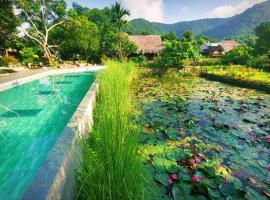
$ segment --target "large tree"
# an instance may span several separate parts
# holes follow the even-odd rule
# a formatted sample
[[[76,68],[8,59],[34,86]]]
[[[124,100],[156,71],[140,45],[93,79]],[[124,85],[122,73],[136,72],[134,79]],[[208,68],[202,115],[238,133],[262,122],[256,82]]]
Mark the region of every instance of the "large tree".
[[[10,44],[11,39],[15,37],[16,29],[19,24],[19,20],[15,13],[12,1],[3,1],[1,2],[0,11],[0,46],[3,47],[8,47]]]
[[[97,53],[99,49],[100,45],[99,31],[97,25],[94,23],[89,21],[86,16],[80,15],[73,10],[69,10],[69,15],[65,22],[58,28],[54,31],[53,36],[54,40],[58,41],[61,56],[67,60],[73,59],[71,60],[77,60],[81,59],[89,61],[98,61],[97,57]]]
[[[259,25],[255,30],[257,38],[258,36],[257,43],[255,46],[256,52],[259,54],[264,54],[268,52],[270,47],[270,22],[266,22]]]
[[[53,51],[52,46],[49,45],[48,40],[49,42],[50,33],[52,30],[64,22],[64,18],[66,11],[66,4],[64,0],[17,0],[16,6],[20,11],[24,21],[30,25],[29,29],[25,31],[25,35],[31,39],[38,43],[43,50],[46,58],[49,64],[53,63],[52,62]]]

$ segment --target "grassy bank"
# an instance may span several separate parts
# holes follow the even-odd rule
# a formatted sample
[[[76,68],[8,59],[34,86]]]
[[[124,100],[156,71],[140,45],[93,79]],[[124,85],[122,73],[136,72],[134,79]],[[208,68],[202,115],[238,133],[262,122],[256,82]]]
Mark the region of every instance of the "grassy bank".
[[[131,119],[132,113],[132,109],[130,87],[130,82],[136,68],[133,63],[119,63],[110,61],[106,63],[107,68],[98,76],[100,87],[95,115],[93,130],[90,139],[84,143],[83,156],[82,170],[78,173],[77,192],[77,199],[93,199],[97,200],[102,199],[110,200],[111,199],[118,200],[123,199],[127,200],[132,199],[144,199],[143,166],[140,157],[136,154],[139,143],[139,131]]]
[[[208,66],[206,67],[202,67],[202,76],[209,79],[214,80],[216,80],[224,82],[229,83],[243,87],[251,88],[256,89],[263,90],[269,92],[270,90],[270,73],[258,70],[258,69],[251,68],[242,66]]]

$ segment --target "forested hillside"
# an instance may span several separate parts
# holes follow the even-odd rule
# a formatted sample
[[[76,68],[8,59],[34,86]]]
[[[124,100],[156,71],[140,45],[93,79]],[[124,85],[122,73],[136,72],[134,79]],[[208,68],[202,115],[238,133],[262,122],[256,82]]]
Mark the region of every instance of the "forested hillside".
[[[238,15],[228,18],[220,18],[206,19],[190,21],[181,22],[173,24],[165,24],[153,22],[150,22],[144,19],[137,19],[130,21],[130,31],[134,34],[148,33],[149,34],[158,34],[167,33],[171,31],[176,32],[178,36],[182,36],[183,32],[188,29],[192,31],[196,35],[200,34],[221,39],[224,38],[237,35],[249,35],[254,33],[254,29],[260,24],[266,21],[270,21],[270,1],[268,1],[258,4],[242,13]]]

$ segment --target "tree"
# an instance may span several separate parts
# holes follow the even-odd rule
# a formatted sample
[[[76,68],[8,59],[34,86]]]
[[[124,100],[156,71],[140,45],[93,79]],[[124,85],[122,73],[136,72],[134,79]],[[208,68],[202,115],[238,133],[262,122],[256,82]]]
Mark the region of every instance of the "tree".
[[[178,40],[178,37],[176,33],[174,32],[170,32],[161,36],[162,40],[163,41],[167,40],[171,41],[174,40]]]
[[[43,50],[46,58],[49,64],[52,64],[52,59],[53,53],[52,47],[48,43],[51,31],[64,22],[64,18],[66,11],[66,4],[64,0],[45,0],[47,1],[41,0],[18,0],[16,4],[17,8],[21,11],[21,15],[26,23],[30,24],[30,28],[27,30],[25,30],[25,35],[39,44],[39,45]]]
[[[188,30],[183,33],[183,38],[182,36],[181,42],[194,42],[194,37],[192,32]]]
[[[176,67],[181,65],[184,60],[198,60],[200,56],[199,50],[198,46],[191,42],[182,42],[174,40],[172,41],[166,41],[164,42],[165,48],[166,49],[162,51],[159,57],[161,64],[162,65],[166,67]]]
[[[121,31],[123,27],[123,26],[127,24],[127,21],[125,20],[124,19],[125,16],[130,16],[130,12],[122,7],[122,5],[118,2],[116,2],[111,8],[111,10],[112,18],[111,18],[113,23],[117,26],[118,30],[118,32],[122,32]]]
[[[234,64],[247,65],[250,60],[251,60],[252,56],[252,48],[251,48],[246,45],[242,45],[240,46],[239,46],[234,49],[226,54],[222,57],[222,61],[226,64]]]
[[[19,27],[19,20],[17,16],[16,16],[14,12],[13,5],[12,1],[3,1],[1,2],[0,11],[0,46],[4,47],[6,48],[10,46],[10,43],[11,39],[15,37],[16,29],[18,25]]]
[[[107,8],[101,9],[95,9],[97,8],[92,9],[86,8],[88,9],[84,9],[82,13],[80,14],[87,17],[89,21],[94,23],[98,26],[99,32],[100,42],[101,40],[99,52],[100,58],[101,56],[108,57],[112,57],[110,58],[116,57],[119,53],[119,34],[117,33],[117,29],[115,25],[112,23],[111,16],[111,9]],[[78,9],[81,10],[83,9]]]
[[[60,51],[61,56],[65,59],[69,60],[70,59],[74,60],[83,59],[88,61],[98,61],[97,54],[99,50],[100,46],[99,30],[96,24],[88,20],[86,16],[78,15],[74,10],[70,10],[69,15],[66,21],[61,26],[57,28],[53,34],[53,39],[59,43]]]
[[[269,51],[270,43],[270,22],[266,22],[259,25],[255,30],[257,38],[258,36],[256,47],[255,45],[256,53],[259,54],[264,54],[268,52]]]
[[[122,47],[122,41],[121,35],[120,33],[124,25],[127,24],[127,21],[125,20],[124,19],[125,16],[129,16],[130,14],[130,12],[122,7],[122,5],[118,2],[116,2],[111,8],[111,19],[112,23],[116,25],[119,35],[119,54],[120,60],[123,56]]]

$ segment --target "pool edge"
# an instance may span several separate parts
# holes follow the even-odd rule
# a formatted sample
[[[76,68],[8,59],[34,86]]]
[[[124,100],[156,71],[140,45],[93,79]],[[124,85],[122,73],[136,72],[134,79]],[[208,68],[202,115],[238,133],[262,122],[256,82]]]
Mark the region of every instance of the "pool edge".
[[[50,70],[38,73],[33,75],[27,76],[13,80],[5,82],[0,84],[0,92],[19,86],[38,79],[43,78],[48,76],[61,74],[68,73],[86,72],[97,71],[104,69],[104,66],[97,66],[93,67],[87,67],[75,68],[57,69]]]
[[[96,79],[93,83],[69,122],[65,128],[60,135],[60,136],[51,150],[50,150],[46,159],[33,179],[31,184],[23,195],[22,199],[29,200],[33,199],[38,200],[53,200],[62,199],[66,200],[73,199],[74,195],[74,186],[75,180],[74,173],[80,159],[80,151],[76,143],[77,139],[81,137],[83,138],[87,137],[92,126],[93,122],[93,112],[96,102],[96,96],[98,92],[99,85]]]

